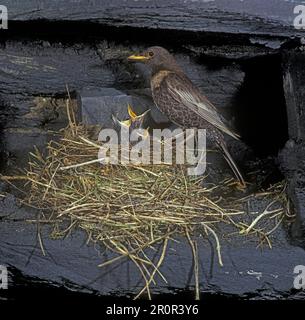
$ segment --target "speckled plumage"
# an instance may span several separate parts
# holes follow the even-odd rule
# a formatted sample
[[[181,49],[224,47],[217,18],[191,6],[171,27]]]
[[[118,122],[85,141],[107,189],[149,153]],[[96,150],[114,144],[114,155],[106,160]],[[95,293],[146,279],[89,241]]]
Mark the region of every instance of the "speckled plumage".
[[[180,89],[191,91],[193,95],[198,95],[197,88],[194,88],[190,80],[182,73],[168,72],[159,85],[156,84],[155,79],[161,71],[152,76],[151,82],[151,86],[153,99],[157,107],[173,122],[184,129],[189,128],[207,129],[207,133],[208,139],[213,142],[218,137],[223,140],[222,134],[212,125],[193,111],[186,107],[184,105],[180,97],[173,95],[169,89],[168,85],[169,81],[173,87],[180,87]]]
[[[207,138],[219,148],[239,181],[243,185],[245,185],[243,178],[230,154],[229,154],[223,134],[227,134],[237,139],[238,135],[231,130],[223,121],[217,110],[184,73],[171,54],[166,49],[159,47],[151,47],[140,55],[135,57],[144,57],[142,61],[149,65],[152,69],[151,86],[153,99],[157,107],[174,123],[183,128],[191,128],[206,129]]]

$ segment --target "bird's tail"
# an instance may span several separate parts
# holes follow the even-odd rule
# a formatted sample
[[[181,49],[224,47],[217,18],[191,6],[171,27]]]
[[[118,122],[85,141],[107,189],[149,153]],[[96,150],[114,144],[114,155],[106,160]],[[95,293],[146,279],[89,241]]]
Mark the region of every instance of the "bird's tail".
[[[242,186],[245,187],[246,185],[242,175],[233,159],[229,152],[227,147],[224,141],[218,143],[219,147],[220,147],[224,157],[234,174]]]

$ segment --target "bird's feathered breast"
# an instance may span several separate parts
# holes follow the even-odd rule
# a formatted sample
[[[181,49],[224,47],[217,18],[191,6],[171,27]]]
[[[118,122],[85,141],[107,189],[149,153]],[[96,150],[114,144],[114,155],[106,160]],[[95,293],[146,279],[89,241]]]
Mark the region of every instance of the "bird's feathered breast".
[[[161,70],[152,76],[151,83],[152,91],[159,91],[166,92],[167,98],[175,101],[181,105],[181,108],[184,108],[185,112],[190,112],[194,113],[218,129],[238,140],[238,135],[231,130],[225,125],[215,107],[199,90],[183,72],[176,72],[165,70]]]
[[[171,71],[165,70],[160,70],[160,71],[154,74],[151,79],[151,86],[153,90],[159,87],[161,87],[160,86],[164,79],[165,78],[168,76]]]

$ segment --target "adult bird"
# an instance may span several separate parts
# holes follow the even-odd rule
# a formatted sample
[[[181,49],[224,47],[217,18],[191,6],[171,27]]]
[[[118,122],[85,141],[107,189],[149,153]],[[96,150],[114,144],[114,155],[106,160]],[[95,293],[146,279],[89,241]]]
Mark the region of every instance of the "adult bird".
[[[224,133],[236,139],[240,137],[228,127],[222,120],[220,115],[215,107],[200,91],[185,74],[172,55],[165,49],[161,47],[155,46],[149,48],[140,54],[135,54],[128,57],[129,61],[139,62],[147,64],[151,69],[151,85],[153,100],[157,107],[174,123],[183,128],[191,128],[206,129],[206,133],[207,139],[219,148],[239,182],[245,187],[245,182],[242,175],[229,152],[224,137]]]

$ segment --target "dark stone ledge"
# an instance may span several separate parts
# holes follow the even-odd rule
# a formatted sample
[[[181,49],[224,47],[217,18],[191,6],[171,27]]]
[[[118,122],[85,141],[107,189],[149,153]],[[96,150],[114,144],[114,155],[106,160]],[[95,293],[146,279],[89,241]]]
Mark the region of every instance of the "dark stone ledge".
[[[284,75],[284,87],[287,109],[289,136],[289,140],[286,144],[279,157],[282,169],[288,182],[288,192],[291,202],[292,209],[296,214],[296,221],[291,231],[293,239],[300,245],[305,246],[305,91],[304,87],[305,71],[304,67],[305,61],[305,53],[304,48],[288,51],[284,55],[283,63]]]
[[[43,254],[37,238],[38,230],[37,224],[25,222],[36,217],[38,213],[20,206],[11,199],[5,199],[0,202],[0,211],[8,213],[0,222],[0,263],[8,266],[9,271],[19,270],[23,275],[34,278],[47,285],[63,287],[74,291],[116,296],[136,295],[142,288],[144,283],[136,267],[125,258],[104,268],[99,268],[98,265],[113,257],[111,253],[98,245],[87,244],[85,232],[76,231],[64,239],[50,239],[50,228],[41,224],[40,229],[43,245],[46,255]],[[304,264],[305,251],[286,242],[284,229],[279,229],[275,235],[276,239],[272,250],[267,248],[261,249],[256,248],[256,241],[241,241],[241,238],[222,240],[222,252],[224,267],[219,266],[217,256],[212,244],[201,238],[197,238],[200,258],[200,278],[201,292],[226,295],[237,295],[241,298],[262,299],[284,299],[289,296],[292,298],[294,274],[293,270],[296,265]],[[182,239],[178,242],[170,242],[170,249],[162,267],[161,271],[169,283],[167,284],[157,277],[157,285],[152,287],[153,294],[172,293],[178,290],[194,289],[192,254],[188,242]],[[15,284],[12,278],[9,284],[13,290]],[[146,252],[152,258],[157,252]]]
[[[64,118],[55,114],[61,108],[47,109],[40,117],[31,111],[38,111],[36,99],[64,95],[66,83],[72,91],[80,93],[83,107],[89,100],[83,89],[89,87],[118,89],[127,97],[137,95],[143,96],[148,84],[142,70],[136,66],[127,64],[126,57],[130,52],[141,49],[149,43],[160,39],[162,46],[166,40],[162,40],[165,33],[175,36],[168,46],[186,69],[191,79],[205,92],[212,102],[226,110],[236,104],[236,96],[243,89],[243,97],[247,96],[249,87],[272,89],[271,95],[276,96],[275,91],[282,88],[282,83],[272,87],[272,82],[276,77],[267,78],[266,74],[274,74],[274,69],[267,69],[267,63],[259,66],[257,59],[246,65],[244,59],[255,58],[271,54],[282,46],[288,39],[304,35],[292,27],[294,1],[274,0],[216,1],[124,1],[60,0],[22,1],[4,0],[0,3],[8,6],[11,27],[18,36],[1,40],[0,63],[0,85],[1,103],[0,122],[4,129],[1,137],[6,145],[6,150],[22,162],[33,145],[44,145],[49,138],[48,129],[63,127]],[[46,282],[78,291],[106,294],[135,294],[141,288],[140,277],[132,265],[125,261],[107,269],[101,269],[96,266],[108,257],[101,247],[87,246],[84,233],[78,232],[64,240],[50,240],[48,228],[43,228],[42,236],[46,252],[44,257],[37,243],[37,226],[24,221],[29,217],[29,211],[19,207],[13,196],[0,200],[0,264],[7,264],[9,271],[18,270],[23,274]],[[293,290],[293,269],[295,265],[304,264],[304,250],[288,243],[284,229],[279,229],[273,250],[257,250],[254,244],[238,242],[224,245],[224,267],[220,268],[213,259],[210,246],[205,242],[200,246],[201,264],[201,292],[230,294],[259,299],[287,298]],[[290,50],[283,56],[284,88],[287,108],[290,139],[280,157],[281,166],[289,184],[288,191],[298,217],[292,229],[292,236],[304,245],[305,216],[304,203],[305,176],[304,171],[304,100],[304,53],[300,50]],[[162,293],[194,286],[194,281],[190,276],[192,268],[192,257],[187,243],[174,244],[162,270],[170,283],[153,288],[154,293]],[[113,37],[112,32],[106,37],[76,41],[82,24],[93,24],[105,32],[118,30],[116,41],[107,41]],[[282,105],[273,100],[265,102],[262,107],[248,102],[254,97],[250,95],[237,111],[258,116],[267,108]],[[62,31],[57,28],[55,41],[49,36],[50,26],[45,36],[34,39],[44,23],[54,23],[63,27]],[[62,34],[70,23],[78,26],[71,41],[61,41]],[[37,29],[32,37],[23,39],[23,27],[34,22]],[[274,122],[281,123],[278,119],[281,111],[274,108]],[[135,30],[143,31],[141,40],[135,39]],[[198,38],[196,46],[191,45],[190,34]],[[259,69],[260,79],[257,74],[250,79],[254,69]],[[255,118],[258,122],[261,130],[263,119]],[[105,99],[105,95],[97,95],[100,100]],[[270,139],[270,134],[263,136],[264,140]],[[179,41],[179,45],[172,45],[174,41]],[[209,38],[209,44],[202,41]],[[209,62],[208,57],[216,59]]]
[[[25,1],[3,0],[0,4],[7,5],[9,12],[10,21],[30,21],[42,19],[50,21],[90,21],[105,25],[159,29],[169,29],[210,32],[232,33],[236,34],[265,35],[284,37],[298,36],[302,38],[302,32],[298,32],[293,26],[294,15],[293,10],[297,4],[293,1],[277,0],[249,0],[241,1],[235,0],[193,1],[171,0],[167,1],[159,0],[150,1],[140,0],[113,0],[101,1],[81,0],[77,1],[71,0],[43,0],[38,2],[34,0]]]

